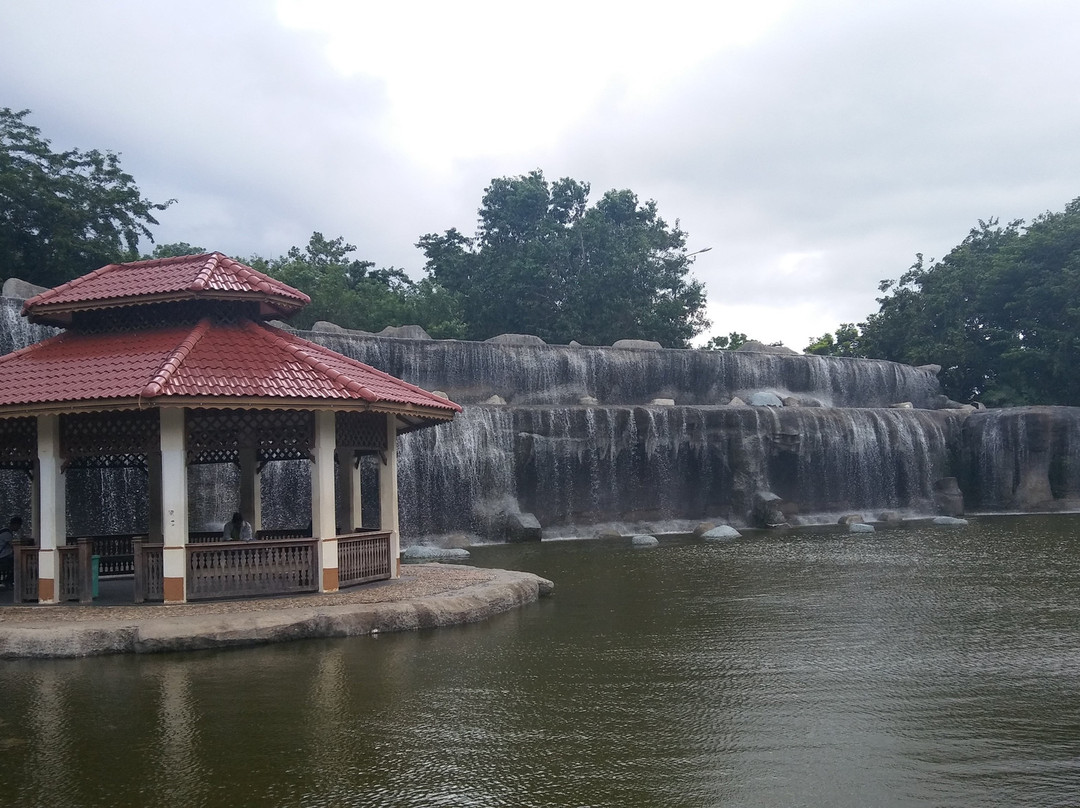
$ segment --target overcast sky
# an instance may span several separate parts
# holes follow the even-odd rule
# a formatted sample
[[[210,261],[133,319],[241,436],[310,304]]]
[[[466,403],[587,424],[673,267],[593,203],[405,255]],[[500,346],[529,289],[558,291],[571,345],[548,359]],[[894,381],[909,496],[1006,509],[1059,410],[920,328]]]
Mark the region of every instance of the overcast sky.
[[[877,281],[904,273],[918,252],[939,259],[983,218],[1030,219],[1080,196],[1080,2],[829,1],[719,2],[427,2],[56,0],[0,0],[0,106],[26,109],[55,147],[112,149],[151,201],[179,200],[158,218],[157,242],[184,241],[238,257],[279,255],[317,230],[357,245],[356,257],[423,276],[418,237],[453,227],[472,235],[482,194],[492,178],[542,169],[549,180],[567,176],[592,184],[594,202],[607,189],[628,187],[689,233],[688,250],[713,249],[697,257],[693,272],[707,287],[714,334],[735,331],[802,350],[812,338],[876,311]]]

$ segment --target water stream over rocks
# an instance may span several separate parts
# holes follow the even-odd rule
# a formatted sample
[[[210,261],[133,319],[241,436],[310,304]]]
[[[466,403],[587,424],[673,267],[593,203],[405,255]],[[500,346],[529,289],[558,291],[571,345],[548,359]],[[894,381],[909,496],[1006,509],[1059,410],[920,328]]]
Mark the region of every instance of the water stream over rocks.
[[[404,436],[400,443],[399,477],[403,542],[505,539],[522,513],[534,516],[546,536],[591,534],[606,525],[628,532],[642,526],[679,529],[705,520],[744,525],[754,520],[755,497],[765,491],[777,499],[789,524],[829,521],[851,512],[873,521],[885,514],[913,516],[943,512],[939,482],[955,477],[967,509],[983,511],[1075,510],[1080,499],[1080,408],[1037,407],[975,412],[950,407],[932,370],[883,361],[725,351],[661,350],[404,339],[315,330],[301,335],[426,389],[442,391],[466,408],[453,423]],[[71,530],[95,534],[124,530],[145,521],[145,473],[132,471],[74,473],[69,481]],[[307,523],[306,500],[289,492],[308,486],[308,468],[296,462],[268,464],[263,473],[264,522],[268,528]],[[238,481],[230,467],[203,467],[192,471],[192,529],[208,529],[233,510]],[[5,298],[0,306],[0,352],[15,350],[55,332],[19,317],[21,301]],[[3,476],[0,493],[7,510],[26,512],[24,485]],[[773,394],[784,407],[738,405],[761,393]]]

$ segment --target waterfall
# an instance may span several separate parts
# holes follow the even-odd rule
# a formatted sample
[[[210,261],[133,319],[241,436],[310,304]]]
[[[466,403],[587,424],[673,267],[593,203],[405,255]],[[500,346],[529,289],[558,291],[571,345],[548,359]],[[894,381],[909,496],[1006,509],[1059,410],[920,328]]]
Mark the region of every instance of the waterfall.
[[[478,342],[392,339],[325,332],[302,332],[302,336],[427,389],[442,390],[460,404],[480,403],[497,394],[511,405],[578,404],[586,395],[606,405],[645,404],[656,398],[669,398],[686,405],[726,404],[733,396],[745,397],[753,391],[767,390],[824,407],[880,407],[907,401],[920,408],[930,407],[940,391],[936,378],[930,371],[881,360],[859,360],[808,355],[783,355],[728,351],[619,349],[596,347],[518,345]]]
[[[990,511],[1074,510],[1080,507],[1080,408],[1047,406],[1015,408],[974,413],[965,423],[963,444],[965,457],[963,487],[970,507]]]
[[[441,390],[466,407],[453,422],[402,436],[399,442],[400,511],[403,542],[458,533],[493,538],[508,514],[535,514],[547,535],[588,533],[594,525],[717,520],[745,524],[757,492],[776,493],[797,522],[835,521],[836,515],[854,511],[872,519],[885,510],[915,515],[935,514],[934,483],[944,477],[958,478],[968,510],[1042,510],[1080,507],[1080,408],[1034,407],[972,413],[955,409],[932,409],[943,399],[933,372],[885,361],[718,351],[625,349],[400,339],[327,332],[305,332],[303,336],[426,389]],[[71,471],[67,519],[75,532],[96,533],[143,529],[147,518],[145,471]],[[263,525],[270,529],[309,523],[310,467],[305,461],[269,462],[262,473]],[[239,484],[236,468],[224,465],[191,468],[190,523],[193,530],[215,530],[236,508]],[[17,349],[56,332],[19,317],[20,300],[0,300],[4,350]],[[0,513],[28,513],[29,485],[24,472],[0,469]],[[378,525],[377,459],[363,459],[364,525]],[[775,393],[791,407],[728,406],[730,399],[764,391]],[[652,405],[655,399],[674,399],[675,406]],[[495,395],[507,405],[484,404]],[[889,407],[907,401],[913,408]]]

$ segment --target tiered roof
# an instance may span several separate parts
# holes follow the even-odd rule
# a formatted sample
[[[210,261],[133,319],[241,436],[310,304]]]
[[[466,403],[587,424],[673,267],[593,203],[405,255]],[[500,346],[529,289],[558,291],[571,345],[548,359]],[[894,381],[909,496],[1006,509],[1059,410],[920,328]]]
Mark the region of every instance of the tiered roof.
[[[0,358],[0,415],[148,406],[253,407],[382,411],[398,413],[407,429],[452,418],[461,406],[277,327],[243,316],[228,318],[206,316],[193,323],[164,323],[156,327],[128,329],[71,330]],[[22,314],[41,323],[71,323],[74,314],[189,300],[259,302],[259,311],[280,316],[297,310],[309,300],[303,293],[216,252],[212,254],[110,265],[26,301]]]
[[[287,317],[311,302],[308,296],[282,282],[217,252],[203,254],[108,265],[33,297],[25,302],[22,313],[33,322],[62,326],[70,325],[73,312],[190,300],[253,301],[259,303],[261,317]]]

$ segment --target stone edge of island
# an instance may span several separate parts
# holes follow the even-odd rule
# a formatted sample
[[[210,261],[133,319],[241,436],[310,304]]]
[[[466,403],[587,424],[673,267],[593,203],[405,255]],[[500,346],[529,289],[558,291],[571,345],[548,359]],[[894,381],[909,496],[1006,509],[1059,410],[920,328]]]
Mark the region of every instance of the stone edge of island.
[[[263,609],[230,611],[228,602],[217,602],[203,613],[154,617],[63,622],[62,612],[57,612],[58,619],[27,624],[0,624],[0,659],[71,658],[113,654],[203,650],[266,644],[313,638],[342,638],[443,627],[482,621],[515,608],[530,604],[554,591],[554,583],[531,573],[506,570],[485,569],[491,578],[460,588],[426,595],[366,603],[278,607],[273,600],[267,600]]]

